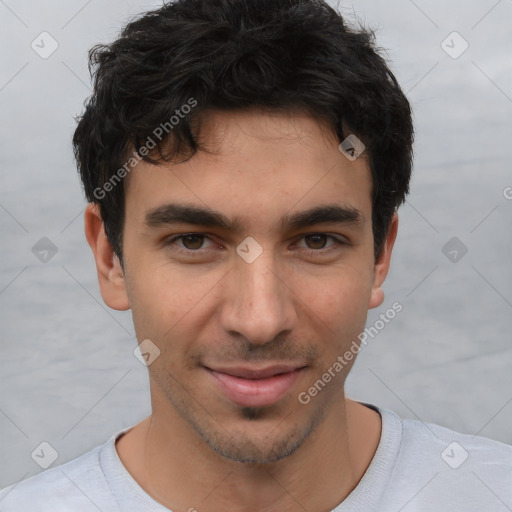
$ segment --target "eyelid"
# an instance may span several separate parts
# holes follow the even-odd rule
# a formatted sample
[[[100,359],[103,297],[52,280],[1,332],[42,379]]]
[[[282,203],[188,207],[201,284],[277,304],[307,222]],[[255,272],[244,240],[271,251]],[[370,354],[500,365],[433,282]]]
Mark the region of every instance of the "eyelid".
[[[341,236],[323,232],[311,232],[300,235],[298,243],[308,236],[318,235],[323,236],[330,239],[335,242],[329,246],[325,248],[318,249],[302,248],[303,251],[309,254],[325,254],[341,246],[349,245],[349,241],[344,237]]]
[[[210,235],[206,233],[202,232],[188,232],[186,233],[178,234],[168,237],[163,240],[163,245],[165,246],[174,245],[174,243],[188,236],[193,236],[193,235],[202,237],[208,240],[213,243],[214,241]],[[180,247],[179,249],[188,253],[200,253],[206,249],[203,248],[196,250],[192,250]]]

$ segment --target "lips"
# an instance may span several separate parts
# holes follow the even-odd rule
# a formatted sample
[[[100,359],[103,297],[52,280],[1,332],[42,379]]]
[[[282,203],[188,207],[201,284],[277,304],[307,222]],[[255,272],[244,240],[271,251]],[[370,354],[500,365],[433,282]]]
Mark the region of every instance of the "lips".
[[[262,407],[272,405],[284,397],[293,386],[301,374],[306,369],[304,365],[279,364],[263,368],[233,367],[225,367],[205,368],[213,378],[218,388],[226,398],[240,406]]]
[[[266,379],[279,374],[292,372],[302,367],[298,365],[274,365],[260,369],[255,369],[240,367],[229,368],[227,367],[221,367],[209,368],[219,373],[247,379]]]

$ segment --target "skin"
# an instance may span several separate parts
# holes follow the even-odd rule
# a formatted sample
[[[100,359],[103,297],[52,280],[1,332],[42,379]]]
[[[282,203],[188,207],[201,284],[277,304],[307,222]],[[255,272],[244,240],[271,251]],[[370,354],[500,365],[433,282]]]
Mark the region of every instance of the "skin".
[[[149,339],[160,349],[160,355],[148,366],[153,413],[117,440],[116,447],[121,461],[140,486],[157,501],[175,512],[228,510],[238,512],[260,511],[331,511],[356,487],[369,465],[381,438],[381,415],[344,396],[344,383],[355,358],[305,406],[298,401],[299,392],[308,390],[364,330],[368,310],[383,304],[383,288],[398,227],[397,213],[393,217],[381,256],[375,262],[371,218],[371,177],[364,153],[352,163],[338,149],[339,142],[327,125],[306,115],[259,112],[255,110],[228,112],[209,110],[203,114],[200,138],[213,152],[199,152],[187,162],[154,166],[141,161],[126,179],[126,216],[123,234],[124,271],[105,236],[98,207],[90,204],[85,213],[85,233],[95,257],[101,293],[106,304],[117,310],[131,309],[138,342]],[[287,394],[273,405],[248,409],[229,401],[202,365],[239,364],[254,366],[293,361],[307,365]],[[215,209],[230,218],[240,216],[244,228],[238,232],[189,224],[148,227],[144,221],[147,211],[171,201]],[[328,203],[353,206],[365,216],[362,225],[329,222],[294,230],[272,227],[281,216]],[[235,250],[248,235],[254,238],[264,251],[253,263],[246,263]],[[164,244],[171,235],[202,233],[206,238]],[[307,234],[331,235],[347,243],[339,246],[328,236],[311,239]]]

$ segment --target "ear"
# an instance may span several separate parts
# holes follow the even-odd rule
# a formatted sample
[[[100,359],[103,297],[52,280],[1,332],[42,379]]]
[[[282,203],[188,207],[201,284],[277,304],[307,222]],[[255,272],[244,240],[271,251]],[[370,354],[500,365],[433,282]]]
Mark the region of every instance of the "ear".
[[[394,243],[397,235],[398,227],[398,213],[395,211],[391,220],[387,235],[380,255],[378,260],[376,261],[374,271],[374,279],[368,307],[371,309],[380,306],[384,300],[384,293],[381,287],[389,271],[391,255]]]
[[[86,238],[92,250],[95,259],[100,289],[103,300],[110,308],[117,310],[127,310],[131,308],[128,299],[123,271],[119,259],[115,254],[106,236],[98,204],[91,203],[86,208],[84,217],[85,231]]]

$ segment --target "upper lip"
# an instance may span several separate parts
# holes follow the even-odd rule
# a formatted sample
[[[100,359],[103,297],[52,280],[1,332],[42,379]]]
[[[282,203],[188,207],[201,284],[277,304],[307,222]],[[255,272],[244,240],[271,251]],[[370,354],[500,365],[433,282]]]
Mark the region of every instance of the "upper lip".
[[[258,369],[240,366],[232,367],[205,367],[216,372],[247,379],[262,379],[271,377],[277,375],[277,374],[288,373],[304,368],[305,364],[278,364]]]

